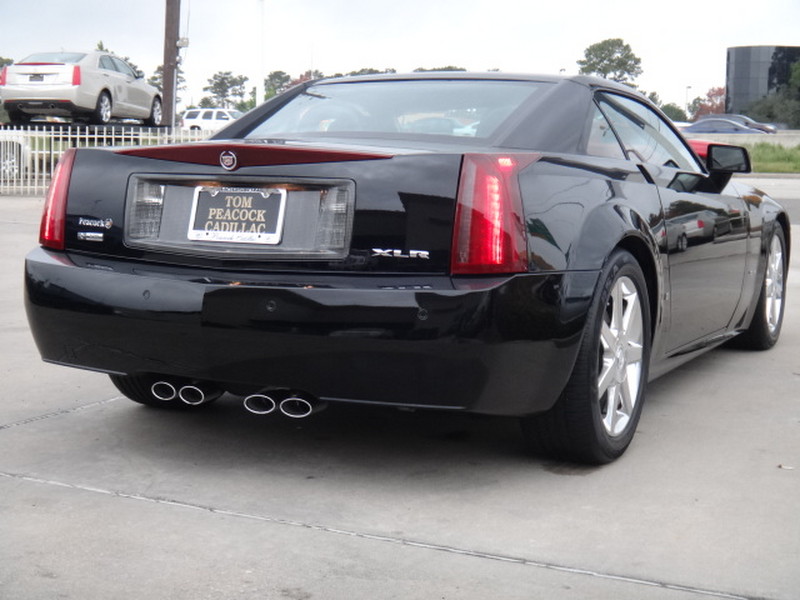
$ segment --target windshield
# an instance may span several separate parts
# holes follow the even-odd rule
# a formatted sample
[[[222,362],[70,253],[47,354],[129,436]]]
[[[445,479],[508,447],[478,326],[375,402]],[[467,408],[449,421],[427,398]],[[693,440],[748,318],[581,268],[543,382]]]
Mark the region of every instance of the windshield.
[[[86,53],[62,52],[50,52],[48,53],[39,53],[28,56],[17,64],[46,63],[63,63],[72,64],[77,63],[85,57]]]
[[[380,134],[392,137],[405,134],[482,138],[489,138],[505,120],[530,98],[540,94],[549,83],[525,81],[479,80],[393,80],[338,83],[321,83],[309,87],[290,101],[247,135],[249,139],[288,137],[299,134],[325,136]]]

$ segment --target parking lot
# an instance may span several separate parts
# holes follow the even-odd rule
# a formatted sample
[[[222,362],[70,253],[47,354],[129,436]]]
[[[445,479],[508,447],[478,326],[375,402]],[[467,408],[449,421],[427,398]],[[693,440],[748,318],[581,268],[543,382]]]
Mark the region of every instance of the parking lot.
[[[260,419],[229,398],[192,412],[147,409],[121,397],[105,376],[41,363],[27,327],[22,301],[22,264],[26,252],[36,244],[41,198],[2,196],[0,200],[0,370],[3,380],[0,408],[0,599],[111,598],[227,599],[286,598],[291,600],[372,598],[433,599],[592,599],[683,600],[709,598],[796,599],[800,588],[800,389],[800,226],[793,226],[794,249],[782,339],[773,351],[756,353],[720,348],[652,383],[636,439],[620,461],[597,469],[536,459],[526,455],[514,420],[334,406],[300,423],[273,415]],[[792,222],[800,224],[800,178],[760,179],[758,183],[787,204]]]

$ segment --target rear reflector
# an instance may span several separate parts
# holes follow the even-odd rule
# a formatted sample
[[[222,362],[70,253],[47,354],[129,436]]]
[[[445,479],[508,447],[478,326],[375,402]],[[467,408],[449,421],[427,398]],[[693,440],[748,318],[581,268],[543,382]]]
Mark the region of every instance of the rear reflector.
[[[466,154],[463,159],[456,212],[451,259],[451,274],[490,274],[524,272],[528,270],[527,243],[524,220],[524,214],[517,173],[540,158],[538,154],[485,155],[481,154]]]
[[[65,224],[67,197],[72,168],[76,151],[73,147],[65,151],[58,162],[47,193],[40,228],[40,244],[44,247],[56,250],[63,250],[65,246]]]

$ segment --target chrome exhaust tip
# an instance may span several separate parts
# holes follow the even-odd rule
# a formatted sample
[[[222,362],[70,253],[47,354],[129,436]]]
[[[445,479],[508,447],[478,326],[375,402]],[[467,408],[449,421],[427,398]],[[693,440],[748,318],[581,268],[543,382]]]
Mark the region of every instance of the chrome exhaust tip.
[[[179,399],[186,404],[194,406],[202,404],[209,400],[206,391],[197,385],[185,385],[180,388],[178,393]]]
[[[151,394],[157,399],[166,402],[174,400],[177,397],[178,393],[174,385],[166,381],[156,381],[151,387]]]
[[[266,393],[256,393],[248,396],[244,399],[243,404],[245,409],[254,414],[261,415],[269,414],[275,411],[278,406],[276,400]]]
[[[178,391],[178,398],[187,405],[196,406],[211,402],[217,399],[224,393],[215,383],[203,381],[193,381],[195,382],[183,384]]]
[[[327,404],[321,401],[300,396],[295,394],[291,394],[280,402],[279,409],[282,414],[290,418],[298,419],[305,418],[325,408]]]

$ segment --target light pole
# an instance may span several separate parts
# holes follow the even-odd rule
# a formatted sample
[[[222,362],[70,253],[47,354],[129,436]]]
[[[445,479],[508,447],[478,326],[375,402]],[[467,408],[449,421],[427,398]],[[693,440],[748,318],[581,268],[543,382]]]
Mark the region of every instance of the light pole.
[[[689,103],[688,99],[689,95],[689,90],[691,90],[693,86],[689,85],[685,87],[685,107],[688,118],[689,108]]]

